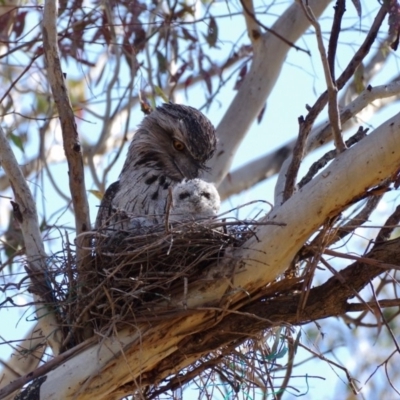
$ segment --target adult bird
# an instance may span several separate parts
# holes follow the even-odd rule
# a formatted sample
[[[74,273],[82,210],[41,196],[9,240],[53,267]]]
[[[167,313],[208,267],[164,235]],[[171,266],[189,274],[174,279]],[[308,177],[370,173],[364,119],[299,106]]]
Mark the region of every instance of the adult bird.
[[[212,156],[216,147],[215,129],[209,120],[199,111],[192,107],[169,103],[158,107],[143,119],[137,130],[129,147],[128,154],[118,181],[113,183],[106,191],[101,203],[96,220],[95,227],[108,230],[129,229],[129,221],[135,218],[144,216],[152,225],[161,224],[166,213],[169,201],[169,191],[185,179],[196,179],[206,168],[206,163]]]

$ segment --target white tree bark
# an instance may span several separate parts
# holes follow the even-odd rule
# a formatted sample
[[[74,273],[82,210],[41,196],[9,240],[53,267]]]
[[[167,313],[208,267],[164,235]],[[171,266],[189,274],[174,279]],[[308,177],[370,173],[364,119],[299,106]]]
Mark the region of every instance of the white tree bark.
[[[273,280],[287,268],[296,253],[310,236],[328,218],[337,214],[357,197],[386,178],[397,173],[400,162],[400,113],[383,124],[370,135],[355,146],[339,155],[325,170],[281,206],[276,206],[264,220],[284,223],[285,226],[266,225],[257,227],[257,236],[259,240],[250,239],[245,246],[234,251],[226,264],[215,268],[208,276],[221,276],[223,271],[226,277],[212,281],[193,284],[186,297],[176,299],[177,306],[184,301],[189,308],[199,308],[204,305],[221,308],[224,304],[232,303],[241,297],[250,295],[258,288]],[[115,399],[122,394],[118,387],[129,382],[136,382],[140,386],[140,377],[143,372],[152,370],[160,360],[178,350],[177,345],[182,338],[205,327],[213,321],[214,312],[197,310],[192,315],[168,321],[152,327],[138,325],[138,330],[127,330],[120,332],[118,338],[110,338],[82,353],[49,373],[41,388],[41,399],[59,399],[61,392],[64,399],[72,399],[78,392],[80,399]],[[188,356],[188,363],[193,361],[197,355]],[[231,274],[233,265],[235,269],[233,278]],[[165,371],[166,376],[174,371]]]
[[[218,185],[227,174],[229,170],[235,153],[245,135],[263,107],[277,80],[290,47],[271,33],[267,32],[253,41],[254,53],[252,64],[250,69],[217,129],[217,133],[219,140],[215,154],[209,165],[213,174],[208,174],[203,178],[213,182]],[[310,25],[301,7],[296,2],[278,19],[271,29],[292,43],[296,42]],[[320,16],[331,1],[327,0],[310,0],[309,3],[316,17]]]
[[[42,320],[40,320],[28,333],[23,341],[18,344],[7,362],[0,361],[3,367],[2,371],[0,373],[0,389],[4,387],[21,376],[23,376],[36,369],[42,357],[46,347],[44,343],[44,339],[43,332],[40,326]],[[12,400],[18,392],[16,391],[3,399],[5,400]]]
[[[14,211],[14,216],[20,224],[23,235],[26,255],[29,269],[35,278],[35,284],[46,287],[46,256],[42,239],[39,227],[35,202],[30,190],[20,169],[10,146],[1,127],[0,128],[0,164],[9,178],[12,186],[15,197],[15,203],[18,209]],[[43,298],[35,293],[34,298],[38,305],[36,313],[41,322],[41,328],[55,354],[58,354],[60,343],[60,334],[55,316],[48,307],[43,306]]]

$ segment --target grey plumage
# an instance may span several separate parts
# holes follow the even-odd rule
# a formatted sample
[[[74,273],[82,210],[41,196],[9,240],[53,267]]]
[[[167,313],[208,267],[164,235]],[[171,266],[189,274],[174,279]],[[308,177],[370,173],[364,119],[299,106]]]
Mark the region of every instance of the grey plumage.
[[[169,189],[174,187],[184,179],[193,179],[198,177],[202,170],[206,170],[206,163],[212,156],[215,150],[216,144],[215,130],[211,123],[200,111],[188,106],[173,104],[164,104],[144,118],[133,138],[129,148],[127,157],[118,181],[113,183],[107,190],[102,200],[95,224],[95,228],[120,229],[129,229],[129,219],[145,216],[154,224],[162,223],[166,211]]]
[[[169,222],[178,222],[194,220],[202,220],[211,218],[217,216],[220,206],[220,198],[216,187],[211,183],[206,182],[200,179],[196,179],[188,180],[186,179],[172,188],[172,197]]]

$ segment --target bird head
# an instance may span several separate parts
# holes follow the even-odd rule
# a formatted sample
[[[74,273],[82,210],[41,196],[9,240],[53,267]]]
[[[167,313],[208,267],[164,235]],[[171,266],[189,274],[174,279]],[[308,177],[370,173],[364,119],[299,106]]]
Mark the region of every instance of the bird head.
[[[185,178],[192,179],[198,177],[201,171],[206,169],[206,163],[212,156],[216,147],[215,129],[209,120],[200,111],[188,106],[168,103],[156,108],[152,113],[146,116],[140,125],[131,143],[126,161],[122,171],[121,178],[128,170],[147,166],[164,172],[171,180],[180,181]]]
[[[220,197],[216,188],[212,183],[206,182],[200,179],[185,179],[173,187],[171,191],[171,199],[170,222],[182,222],[186,220],[201,220],[216,217],[220,208]]]

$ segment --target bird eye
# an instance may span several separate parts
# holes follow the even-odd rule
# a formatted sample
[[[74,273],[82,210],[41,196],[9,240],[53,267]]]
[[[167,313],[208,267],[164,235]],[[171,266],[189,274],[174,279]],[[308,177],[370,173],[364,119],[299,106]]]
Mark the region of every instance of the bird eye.
[[[173,145],[176,150],[181,152],[182,151],[185,149],[185,145],[180,141],[178,140],[174,140],[173,143]]]

